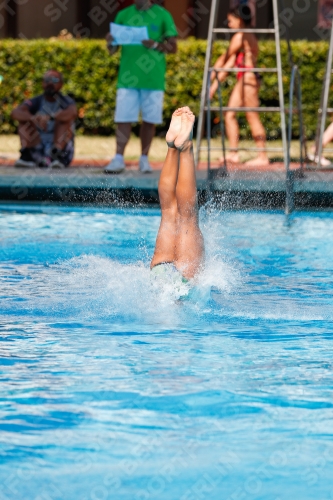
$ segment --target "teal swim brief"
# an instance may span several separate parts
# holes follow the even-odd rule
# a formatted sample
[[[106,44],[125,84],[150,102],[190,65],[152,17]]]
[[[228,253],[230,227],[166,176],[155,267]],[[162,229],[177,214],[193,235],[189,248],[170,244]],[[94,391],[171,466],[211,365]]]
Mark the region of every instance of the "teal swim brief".
[[[190,281],[183,277],[181,273],[172,262],[163,262],[154,266],[151,270],[151,277],[154,282],[161,285],[161,287],[170,287],[170,291],[174,292],[179,299],[188,295],[191,287]]]

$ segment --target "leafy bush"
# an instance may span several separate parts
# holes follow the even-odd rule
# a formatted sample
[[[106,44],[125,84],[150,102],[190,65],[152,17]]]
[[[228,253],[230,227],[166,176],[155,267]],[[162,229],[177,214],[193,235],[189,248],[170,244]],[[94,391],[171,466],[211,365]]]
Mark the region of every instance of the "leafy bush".
[[[10,119],[11,110],[26,98],[41,93],[41,77],[47,69],[54,68],[62,71],[65,79],[64,92],[74,96],[79,109],[78,130],[82,133],[97,134],[109,134],[114,132],[114,114],[117,74],[119,63],[119,53],[111,57],[107,52],[103,40],[85,40],[63,41],[41,40],[28,41],[18,40],[2,40],[0,46],[0,74],[4,77],[0,89],[0,101],[2,105],[2,112],[0,118],[0,133],[11,133],[16,130],[15,125]],[[164,117],[168,118],[176,107],[186,104],[192,107],[196,114],[199,110],[206,41],[191,39],[179,42],[178,54],[168,55],[167,76],[167,85],[164,108]],[[293,43],[294,59],[300,66],[302,78],[303,106],[305,129],[308,137],[313,137],[316,127],[317,113],[325,70],[328,46],[326,42],[314,42],[298,41]],[[278,105],[277,75],[268,73],[263,75],[263,80],[260,91],[261,106]],[[275,45],[273,41],[261,41],[258,66],[275,67]],[[278,114],[262,113],[262,119],[270,137],[275,138],[280,135]],[[282,42],[282,55],[284,90],[287,104],[289,91],[290,71],[286,44]],[[235,75],[230,75],[224,87],[223,94],[225,103],[235,81]],[[214,60],[226,47],[226,43],[219,41],[214,46]],[[244,115],[240,115],[241,132],[244,137],[248,132]],[[298,136],[297,116],[294,120],[294,137]]]

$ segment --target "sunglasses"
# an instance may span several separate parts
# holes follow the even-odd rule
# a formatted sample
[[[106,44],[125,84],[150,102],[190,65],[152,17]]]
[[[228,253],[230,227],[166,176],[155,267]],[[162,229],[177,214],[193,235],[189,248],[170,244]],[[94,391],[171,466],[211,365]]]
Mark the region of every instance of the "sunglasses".
[[[43,78],[43,82],[47,83],[51,83],[56,84],[60,82],[60,78],[56,77],[45,77],[47,78]]]

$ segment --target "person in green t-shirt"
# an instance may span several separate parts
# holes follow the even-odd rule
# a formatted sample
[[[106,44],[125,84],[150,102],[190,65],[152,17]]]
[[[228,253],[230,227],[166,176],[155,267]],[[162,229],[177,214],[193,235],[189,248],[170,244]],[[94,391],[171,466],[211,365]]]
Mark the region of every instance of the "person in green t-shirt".
[[[115,118],[117,125],[116,137],[117,149],[115,156],[105,169],[105,173],[119,173],[125,169],[124,156],[124,151],[130,137],[132,123],[137,122],[141,110],[142,122],[140,134],[142,149],[139,166],[141,172],[148,173],[152,171],[148,158],[148,154],[155,131],[155,125],[162,122],[162,114],[165,83],[166,62],[164,54],[177,52],[176,37],[178,33],[171,14],[165,9],[157,5],[152,5],[151,0],[135,0],[135,4],[120,11],[116,16],[115,23],[128,26],[141,27],[147,27],[149,39],[143,41],[141,45],[126,45],[122,46],[120,65],[118,77]],[[117,51],[118,46],[112,45],[114,39],[110,33],[106,35],[108,49],[111,55]]]

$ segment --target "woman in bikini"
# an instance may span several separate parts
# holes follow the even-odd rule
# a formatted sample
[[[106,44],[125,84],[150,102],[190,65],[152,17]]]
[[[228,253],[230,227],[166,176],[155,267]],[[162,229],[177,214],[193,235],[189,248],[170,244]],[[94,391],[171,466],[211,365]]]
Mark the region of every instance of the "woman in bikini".
[[[259,107],[258,93],[260,85],[260,81],[255,73],[251,72],[250,69],[256,67],[258,52],[258,43],[254,34],[238,32],[232,36],[227,52],[218,58],[214,66],[216,68],[248,68],[249,71],[236,73],[237,81],[232,92],[228,103],[228,107]],[[239,163],[239,156],[237,151],[239,139],[239,128],[235,111],[226,111],[225,116],[226,133],[229,140],[229,144],[231,151],[226,158],[229,163]],[[248,6],[243,5],[229,11],[228,16],[228,27],[231,29],[243,29],[251,27],[251,11]],[[257,112],[251,111],[247,111],[246,117],[250,127],[252,135],[258,149],[264,149],[266,144],[266,134]],[[213,72],[210,90],[210,98],[212,99],[218,87],[218,81],[223,82],[229,74],[228,72]],[[251,166],[267,166],[269,162],[266,151],[260,151],[257,157],[247,162],[246,165]]]
[[[168,150],[161,174],[158,187],[162,216],[156,242],[155,251],[151,263],[152,276],[166,278],[172,276],[172,282],[186,283],[194,278],[200,270],[203,263],[204,251],[204,244],[198,221],[197,189],[192,142],[192,132],[195,116],[187,106],[176,110],[173,114],[169,129],[166,135]]]

